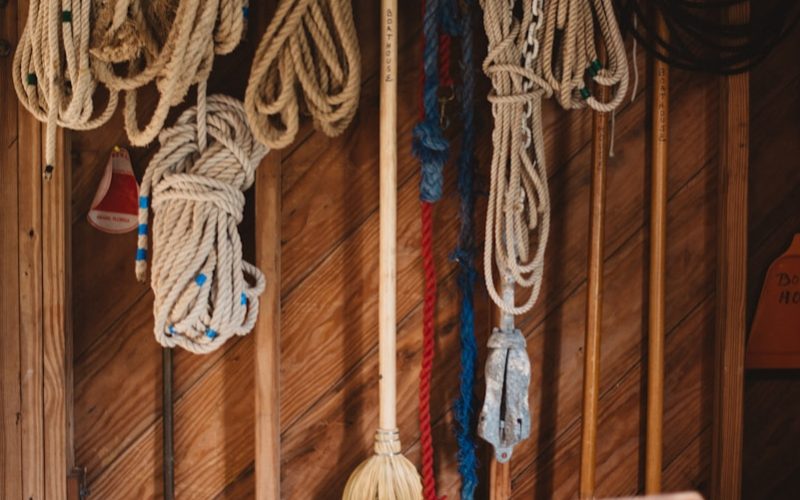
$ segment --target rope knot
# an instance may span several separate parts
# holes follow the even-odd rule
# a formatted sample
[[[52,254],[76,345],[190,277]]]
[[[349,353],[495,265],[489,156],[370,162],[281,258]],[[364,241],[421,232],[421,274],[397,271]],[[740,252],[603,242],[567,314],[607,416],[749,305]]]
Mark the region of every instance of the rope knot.
[[[447,160],[449,152],[449,145],[443,133],[437,118],[433,120],[429,119],[424,120],[415,126],[413,133],[413,153],[420,161],[422,168],[420,186],[420,200],[427,202],[436,202],[441,198],[443,187],[443,167]]]

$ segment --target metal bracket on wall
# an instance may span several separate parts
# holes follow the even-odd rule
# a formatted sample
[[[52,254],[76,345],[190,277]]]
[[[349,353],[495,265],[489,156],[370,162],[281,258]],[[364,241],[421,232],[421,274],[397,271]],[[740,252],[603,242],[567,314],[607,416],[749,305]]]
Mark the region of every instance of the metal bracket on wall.
[[[81,467],[79,468],[73,468],[69,473],[67,477],[67,500],[86,500],[89,495],[89,490],[86,481],[86,467]]]

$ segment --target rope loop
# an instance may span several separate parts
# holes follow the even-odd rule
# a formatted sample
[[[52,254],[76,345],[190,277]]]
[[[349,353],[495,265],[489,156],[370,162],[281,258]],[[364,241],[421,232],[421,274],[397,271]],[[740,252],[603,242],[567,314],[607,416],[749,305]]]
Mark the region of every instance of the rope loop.
[[[245,99],[248,120],[257,139],[273,149],[281,149],[292,143],[299,129],[301,105],[300,88],[303,93],[303,103],[313,118],[315,127],[331,137],[340,135],[353,119],[358,105],[361,81],[360,54],[350,0],[282,0],[258,47],[253,63]]]

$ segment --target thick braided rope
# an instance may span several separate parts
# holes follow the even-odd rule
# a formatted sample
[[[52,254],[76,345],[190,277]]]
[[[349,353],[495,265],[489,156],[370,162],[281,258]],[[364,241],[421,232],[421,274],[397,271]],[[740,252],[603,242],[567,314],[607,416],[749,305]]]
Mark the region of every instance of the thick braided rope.
[[[232,336],[246,334],[253,328],[258,312],[258,297],[264,289],[265,277],[256,267],[242,260],[242,247],[237,228],[242,219],[245,199],[243,192],[252,185],[256,168],[267,151],[251,134],[241,101],[223,95],[212,95],[206,100],[206,129],[209,139],[204,149],[198,139],[198,122],[204,121],[202,116],[198,117],[198,107],[190,108],[181,115],[174,126],[164,129],[159,136],[160,148],[151,161],[145,174],[140,191],[139,232],[136,265],[137,279],[144,281],[147,267],[148,227],[149,210],[153,211],[152,233],[154,250],[151,273],[151,284],[154,294],[155,338],[166,347],[180,346],[194,353],[207,353],[216,349]]]
[[[245,97],[245,106],[249,122],[257,139],[273,149],[283,148],[292,143],[298,131],[301,106],[300,88],[306,106],[313,118],[315,127],[331,137],[341,134],[354,117],[359,100],[361,79],[360,74],[360,54],[350,0],[282,0],[258,47],[253,63]]]
[[[111,91],[102,110],[95,112],[95,101],[99,85],[91,71],[89,54],[91,9],[93,1],[88,0],[30,0],[27,20],[14,56],[12,74],[16,92],[23,106],[40,121],[47,123],[45,143],[46,175],[51,172],[55,162],[56,130],[58,126],[76,130],[86,130],[96,128],[106,122],[114,112],[118,102],[118,93]]]
[[[455,5],[449,0],[425,0],[423,6],[422,68],[420,122],[414,127],[412,148],[421,165],[420,188],[421,210],[421,246],[424,274],[423,331],[423,346],[419,390],[419,409],[420,439],[422,451],[422,472],[423,494],[426,500],[437,500],[430,408],[431,383],[434,358],[435,334],[435,318],[437,295],[437,283],[434,253],[434,229],[433,218],[434,204],[442,196],[443,182],[443,168],[449,153],[449,145],[443,134],[439,105],[440,82],[452,87],[450,55],[451,37],[457,28],[453,18]]]
[[[458,449],[458,468],[461,479],[461,500],[473,500],[478,481],[475,433],[476,427],[474,390],[477,359],[477,344],[474,332],[474,285],[477,273],[474,264],[475,247],[473,222],[475,197],[474,184],[476,161],[474,152],[476,137],[474,110],[475,73],[473,51],[472,11],[475,3],[471,0],[466,0],[460,14],[461,76],[460,104],[463,129],[461,147],[458,160],[458,190],[460,197],[460,226],[458,244],[453,256],[459,266],[457,281],[461,296],[459,323],[460,353],[459,395],[454,408]]]
[[[540,61],[542,74],[552,89],[557,101],[566,109],[574,109],[588,106],[595,111],[610,112],[617,108],[627,93],[629,74],[624,44],[614,12],[611,0],[550,0],[545,4],[544,33]],[[587,78],[599,85],[615,88],[608,103],[599,101],[591,94],[591,85]],[[598,58],[597,44],[604,45],[608,62],[603,67]],[[600,28],[599,38],[595,33],[595,24]]]
[[[156,138],[164,125],[171,107],[183,101],[192,85],[206,81],[211,71],[215,54],[227,54],[237,46],[243,35],[248,3],[244,0],[166,0],[160,3],[176,8],[171,24],[162,26],[167,20],[153,21],[154,14],[147,15],[153,5],[145,0],[107,0],[101,3],[106,10],[99,12],[94,32],[92,45],[93,67],[98,79],[114,90],[126,92],[124,114],[126,130],[131,144],[139,146],[146,145]],[[160,92],[158,101],[146,125],[140,126],[137,114],[138,91],[153,81]]]
[[[483,0],[484,23],[489,45],[483,68],[493,85],[489,97],[494,118],[493,144],[490,189],[485,238],[484,271],[488,292],[495,303],[504,312],[514,315],[524,314],[533,307],[540,291],[543,272],[544,256],[550,226],[550,205],[545,164],[541,114],[541,98],[550,94],[548,84],[535,72],[529,56],[527,64],[523,61],[529,48],[529,33],[537,21],[530,2],[523,2],[521,19],[515,16],[514,6],[506,0]],[[531,289],[527,299],[522,305],[506,304],[493,278],[493,262],[504,276],[520,287]],[[534,38],[533,48],[538,44],[538,39]]]

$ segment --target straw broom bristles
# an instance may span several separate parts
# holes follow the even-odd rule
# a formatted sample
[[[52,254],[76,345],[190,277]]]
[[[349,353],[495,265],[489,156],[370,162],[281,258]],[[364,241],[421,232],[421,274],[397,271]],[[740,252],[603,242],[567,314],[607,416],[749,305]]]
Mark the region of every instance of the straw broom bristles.
[[[375,438],[375,455],[360,464],[351,475],[346,485],[342,500],[417,500],[422,499],[422,486],[420,476],[413,464],[402,454],[398,430],[391,431],[377,430]]]

